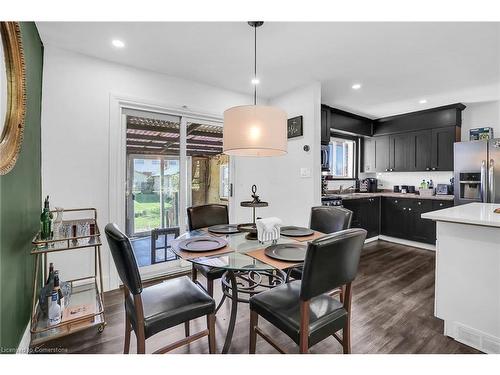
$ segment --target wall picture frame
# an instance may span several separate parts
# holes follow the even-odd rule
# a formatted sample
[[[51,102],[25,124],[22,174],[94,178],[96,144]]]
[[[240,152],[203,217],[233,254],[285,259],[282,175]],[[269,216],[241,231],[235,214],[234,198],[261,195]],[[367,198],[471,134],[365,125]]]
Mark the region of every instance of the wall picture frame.
[[[301,115],[302,116],[298,116],[288,119],[287,124],[287,139],[303,136],[303,116]]]

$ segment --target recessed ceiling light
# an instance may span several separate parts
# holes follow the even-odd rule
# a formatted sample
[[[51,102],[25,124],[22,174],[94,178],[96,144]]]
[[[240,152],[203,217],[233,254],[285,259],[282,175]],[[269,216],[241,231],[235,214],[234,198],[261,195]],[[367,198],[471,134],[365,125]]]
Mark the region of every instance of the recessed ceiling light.
[[[112,40],[112,45],[117,48],[121,48],[125,47],[125,43],[122,41],[117,39],[113,39],[115,40]]]
[[[252,84],[255,85],[259,84],[260,82],[261,81],[257,78],[253,78],[251,81]]]
[[[423,99],[419,100],[419,103],[422,104],[426,104],[427,102],[427,100],[426,99]]]
[[[362,86],[361,84],[357,83],[352,85],[352,89],[357,90],[361,88]]]

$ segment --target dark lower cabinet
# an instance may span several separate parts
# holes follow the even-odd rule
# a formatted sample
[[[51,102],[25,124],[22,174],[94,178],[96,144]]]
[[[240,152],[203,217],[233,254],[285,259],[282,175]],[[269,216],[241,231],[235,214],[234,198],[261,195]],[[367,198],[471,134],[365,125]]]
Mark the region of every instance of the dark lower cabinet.
[[[380,197],[375,197],[373,198],[365,198],[346,200],[343,201],[343,207],[350,210],[353,212],[353,216],[351,224],[351,227],[356,228],[362,228],[368,231],[367,238],[378,236],[380,231]]]
[[[421,214],[428,212],[453,206],[453,201],[448,201],[421,199],[393,198],[382,198],[381,208],[382,206],[381,223],[381,234],[393,237],[405,239],[424,243],[435,244],[436,236],[436,229],[435,222],[431,220],[421,218]]]

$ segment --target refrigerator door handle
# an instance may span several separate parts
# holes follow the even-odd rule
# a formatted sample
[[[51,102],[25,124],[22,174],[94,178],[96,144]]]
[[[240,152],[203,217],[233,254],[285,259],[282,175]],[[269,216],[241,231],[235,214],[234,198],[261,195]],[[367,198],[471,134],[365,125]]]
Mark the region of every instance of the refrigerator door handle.
[[[487,185],[486,178],[486,160],[482,160],[481,165],[481,177],[480,175],[481,181],[481,185],[480,192],[481,202],[485,203],[488,201],[487,198],[487,190],[486,183]]]
[[[489,195],[488,193],[490,203],[495,203],[495,188],[494,169],[494,159],[490,159],[488,175],[489,189]]]

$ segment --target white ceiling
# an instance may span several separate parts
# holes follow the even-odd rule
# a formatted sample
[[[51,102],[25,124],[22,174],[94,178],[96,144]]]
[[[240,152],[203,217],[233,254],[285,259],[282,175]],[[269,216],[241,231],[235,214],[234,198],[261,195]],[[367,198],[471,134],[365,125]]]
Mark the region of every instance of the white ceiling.
[[[500,23],[334,23],[266,22],[258,31],[258,57],[259,95],[270,98],[312,81],[321,81],[323,103],[373,117],[379,117],[452,103],[494,100],[500,98]],[[75,23],[39,22],[38,27],[43,43],[75,51],[107,60],[200,82],[244,93],[252,93],[251,80],[253,69],[253,31],[246,23],[222,22],[103,23],[87,22]],[[111,46],[111,39],[122,39],[127,44],[124,49],[119,50]],[[364,86],[358,91],[351,90],[352,84],[359,82]],[[429,103],[422,105],[417,102],[425,97]]]

